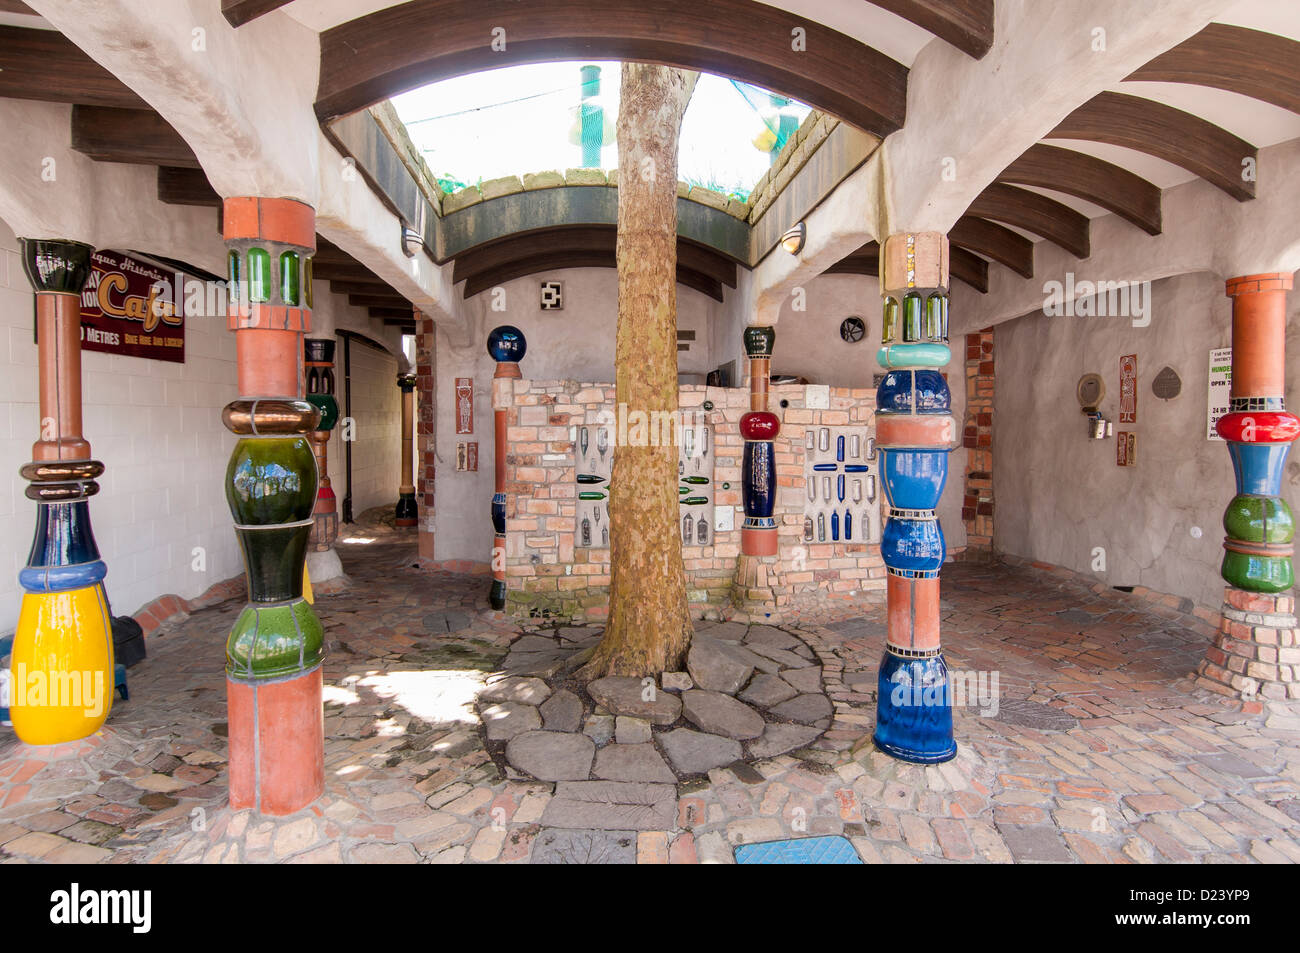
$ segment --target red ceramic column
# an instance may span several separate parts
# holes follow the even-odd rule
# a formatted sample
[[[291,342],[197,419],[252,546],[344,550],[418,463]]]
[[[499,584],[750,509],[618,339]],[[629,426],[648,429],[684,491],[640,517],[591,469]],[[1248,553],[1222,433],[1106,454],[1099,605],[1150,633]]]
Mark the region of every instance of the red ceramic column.
[[[1222,519],[1226,533],[1221,571],[1226,587],[1219,634],[1198,668],[1199,683],[1212,690],[1250,700],[1300,698],[1300,642],[1293,595],[1293,515],[1280,490],[1289,445],[1300,435],[1300,419],[1285,410],[1285,346],[1286,296],[1294,281],[1288,272],[1237,277],[1226,282],[1226,293],[1232,300],[1232,377],[1229,413],[1217,420],[1216,431],[1226,440],[1234,468],[1237,490]]]
[[[284,815],[307,806],[324,792],[322,689],[323,631],[303,592],[304,566],[317,494],[317,467],[307,435],[319,429],[322,411],[303,398],[303,334],[310,330],[310,257],[315,249],[314,209],[290,199],[247,197],[224,200],[224,233],[229,249],[231,286],[229,328],[235,332],[240,397],[225,407],[222,421],[239,437],[227,473],[227,494],[244,560],[250,600],[235,623],[227,643],[230,803],[236,809],[251,808],[265,814]]]
[[[743,556],[772,556],[778,553],[778,537],[774,512],[776,493],[776,477],[774,439],[780,432],[779,419],[769,409],[770,369],[775,333],[771,326],[750,326],[744,331],[744,344],[749,362],[750,394],[750,411],[741,417],[738,427],[745,442],[742,470],[742,492],[745,516],[741,536],[741,551]]]

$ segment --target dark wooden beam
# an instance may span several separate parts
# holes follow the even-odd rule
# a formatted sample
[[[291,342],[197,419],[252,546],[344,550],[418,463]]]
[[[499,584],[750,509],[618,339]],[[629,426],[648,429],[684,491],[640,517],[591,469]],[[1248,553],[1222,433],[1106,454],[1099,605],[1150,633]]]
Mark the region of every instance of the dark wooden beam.
[[[950,272],[952,276],[961,280],[982,293],[987,294],[989,286],[988,281],[988,262],[982,258],[960,247],[950,246]]]
[[[723,301],[722,284],[717,279],[688,267],[683,266],[679,263],[676,269],[676,282],[708,296],[720,302]]]
[[[686,268],[704,275],[721,284],[735,288],[737,279],[737,265],[733,260],[717,253],[708,247],[684,240],[679,237],[677,244],[677,264],[679,269]]]
[[[337,264],[330,262],[320,262],[313,256],[313,277],[317,280],[333,282],[348,282],[356,284],[387,286],[386,282],[359,264]]]
[[[406,307],[370,307],[368,310],[370,317],[375,318],[399,320],[404,323],[413,320],[413,310],[411,306],[407,305]]]
[[[981,59],[991,47],[994,37],[994,0],[870,0],[873,4],[912,22],[925,29],[976,59]]]
[[[165,204],[221,208],[223,203],[221,197],[210,184],[204,172],[200,169],[166,166],[162,166],[158,168],[157,183],[157,198]]]
[[[1104,91],[1074,111],[1045,137],[1085,140],[1130,148],[1159,158],[1191,171],[1240,201],[1251,199],[1256,195],[1254,177],[1243,178],[1243,161],[1257,157],[1256,146],[1197,116],[1145,98]]]
[[[1033,278],[1033,242],[1009,228],[984,219],[967,215],[960,218],[948,233],[951,243],[1002,263],[1026,278]]]
[[[616,226],[608,225],[565,226],[516,234],[490,243],[476,246],[454,257],[453,284],[473,278],[510,262],[549,253],[570,252],[597,252],[614,254],[617,235]],[[736,287],[736,264],[728,258],[706,247],[679,238],[677,245],[678,266],[708,277],[714,282]]]
[[[979,256],[953,245],[950,249],[950,272],[952,277],[961,280],[982,293],[988,293],[988,263]],[[823,274],[848,274],[879,278],[879,244],[872,240],[826,270]]]
[[[147,104],[132,90],[57,31],[0,25],[0,98],[6,98],[129,108],[146,108]]]
[[[347,294],[348,305],[366,308],[403,307],[410,308],[409,302],[395,292],[387,293],[379,293],[379,289],[374,289],[375,293],[359,294]]]
[[[1222,23],[1211,23],[1199,33],[1147,63],[1125,79],[1133,81],[1186,83],[1222,89],[1264,101],[1300,114],[1300,42],[1285,36]]]
[[[1036,192],[1000,183],[994,183],[986,188],[967,210],[966,214],[1009,224],[1042,236],[1079,258],[1087,258],[1090,253],[1090,231],[1088,218],[1070,207]]]
[[[570,268],[616,268],[615,250],[561,248],[536,252],[525,257],[499,262],[464,279],[463,297],[468,298],[514,279],[540,273]],[[676,273],[676,282],[705,294],[719,301],[723,300],[722,282],[712,276],[679,264]]]
[[[221,10],[224,17],[232,26],[237,27],[242,25],[288,4],[292,0],[221,0]]]
[[[753,83],[814,106],[882,137],[902,127],[906,108],[906,67],[849,36],[779,8],[751,0],[604,0],[594,8],[588,0],[477,0],[412,0],[341,24],[321,34],[321,64],[316,109],[322,121],[333,120],[407,90],[442,79],[516,64],[568,60],[638,60],[701,70]],[[504,30],[505,50],[493,50],[494,32]],[[805,50],[795,50],[795,31],[800,29]]]
[[[1031,147],[997,177],[997,181],[1039,187],[1075,196],[1100,206],[1118,215],[1152,235],[1161,234],[1161,191],[1154,184],[1121,167],[1074,150],[1039,143]]]
[[[192,151],[179,134],[157,113],[150,109],[130,109],[111,107],[73,105],[71,122],[71,147],[97,161],[118,162],[190,168],[200,168]]]
[[[312,256],[313,266],[313,275],[318,264],[334,264],[361,267],[357,260],[337,246],[318,235],[316,254]]]
[[[330,279],[330,292],[336,294],[359,295],[388,295],[390,291],[394,295],[400,297],[395,291],[391,291],[387,283],[377,277],[371,276],[372,280],[366,281],[361,281]],[[314,263],[313,265],[313,277],[316,277]]]

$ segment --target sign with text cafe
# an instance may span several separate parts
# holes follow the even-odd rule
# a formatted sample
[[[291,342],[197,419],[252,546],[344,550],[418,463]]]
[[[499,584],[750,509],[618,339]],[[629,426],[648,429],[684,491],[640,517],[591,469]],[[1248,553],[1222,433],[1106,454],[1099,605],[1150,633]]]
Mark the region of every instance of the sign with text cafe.
[[[128,254],[107,250],[92,254],[92,272],[83,291],[80,311],[83,349],[171,362],[185,363],[184,336],[185,304],[183,291],[184,273],[168,271],[150,262]]]

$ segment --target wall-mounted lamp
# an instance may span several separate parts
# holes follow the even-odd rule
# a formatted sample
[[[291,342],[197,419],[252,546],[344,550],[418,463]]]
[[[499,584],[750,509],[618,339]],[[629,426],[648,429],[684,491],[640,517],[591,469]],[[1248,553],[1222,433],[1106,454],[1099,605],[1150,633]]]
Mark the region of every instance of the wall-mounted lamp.
[[[422,236],[418,231],[407,226],[402,227],[401,244],[403,253],[409,258],[415,256],[417,252],[423,245]]]
[[[806,241],[807,231],[806,224],[801,221],[783,234],[781,240],[782,247],[792,255],[798,255],[804,247]]]

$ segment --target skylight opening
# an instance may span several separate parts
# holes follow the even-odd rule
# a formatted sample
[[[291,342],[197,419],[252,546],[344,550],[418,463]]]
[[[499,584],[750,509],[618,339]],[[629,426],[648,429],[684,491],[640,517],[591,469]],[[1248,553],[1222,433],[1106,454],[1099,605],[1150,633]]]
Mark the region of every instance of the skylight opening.
[[[446,80],[394,97],[393,105],[444,191],[452,192],[496,178],[553,170],[562,173],[569,168],[597,168],[607,172],[618,167],[616,134],[621,63],[608,61],[551,63],[508,67]],[[750,85],[702,73],[683,121],[677,177],[694,187],[705,187],[745,200],[787,138],[811,110],[808,106]]]

